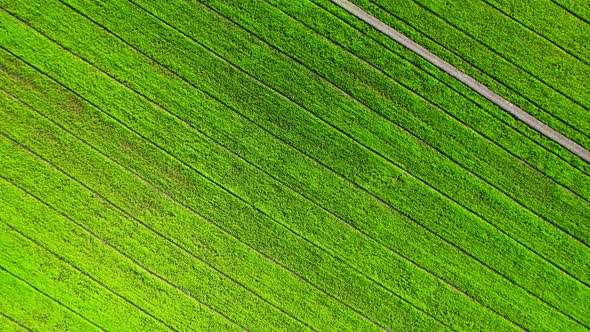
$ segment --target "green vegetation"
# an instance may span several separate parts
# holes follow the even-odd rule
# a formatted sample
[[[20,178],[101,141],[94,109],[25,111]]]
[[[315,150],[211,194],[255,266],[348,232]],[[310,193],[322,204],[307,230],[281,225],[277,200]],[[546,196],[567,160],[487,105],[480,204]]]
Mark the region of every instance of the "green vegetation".
[[[17,301],[45,300],[27,310],[52,316],[48,319],[21,312],[18,301],[0,308],[4,315],[31,327],[63,321],[73,329],[140,330],[374,330],[585,330],[590,324],[590,271],[590,202],[589,166],[505,115],[500,110],[403,49],[367,31],[354,29],[359,23],[329,2],[157,1],[125,1],[45,0],[32,2],[0,0],[0,80],[0,206],[0,266],[7,271],[0,279],[28,290]]]
[[[523,109],[587,148],[590,148],[590,119],[588,111],[590,101],[587,97],[590,92],[590,85],[587,78],[590,74],[590,66],[541,37],[483,1],[469,1],[457,2],[416,0],[408,2],[403,6],[395,6],[392,2],[379,0],[372,1],[360,0],[355,3],[460,69],[501,94]],[[551,19],[555,22],[555,15],[571,16],[558,6],[552,3],[547,5],[551,13]],[[575,31],[577,26],[585,27],[586,23],[577,20],[575,26],[560,25],[560,30]],[[578,58],[585,59],[583,53],[577,53]],[[538,3],[532,6],[542,6]]]

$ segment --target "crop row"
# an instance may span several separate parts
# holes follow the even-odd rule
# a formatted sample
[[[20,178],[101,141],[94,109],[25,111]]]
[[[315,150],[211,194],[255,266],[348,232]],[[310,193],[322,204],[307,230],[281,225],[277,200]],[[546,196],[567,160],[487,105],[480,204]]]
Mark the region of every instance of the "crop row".
[[[100,330],[87,321],[85,321],[74,313],[32,287],[25,281],[18,278],[3,268],[0,268],[0,294],[4,300],[0,304],[0,309],[3,313],[0,317],[10,317],[11,319],[6,325],[2,325],[3,330],[14,326],[14,331],[22,331],[26,328],[18,329],[22,327],[40,329],[45,329],[64,330],[66,326],[69,328],[90,331],[97,331]],[[42,317],[45,319],[36,319],[36,317]],[[5,228],[2,224],[0,228]],[[52,314],[47,314],[48,310]],[[3,241],[5,236],[2,234]],[[1,319],[0,322],[4,323]]]
[[[317,328],[335,329],[345,327],[371,330],[371,324],[343,306],[287,271],[274,261],[253,250],[239,239],[216,227],[210,222],[177,203],[125,170],[68,135],[63,135],[54,127],[47,127],[43,120],[29,117],[17,117],[17,113],[26,110],[14,108],[13,114],[8,113],[13,125],[9,128],[3,126],[2,131],[29,146],[43,158],[51,157],[50,161],[64,172],[53,170],[50,178],[61,184],[69,175],[85,186],[105,196],[106,212],[91,205],[92,209],[103,214],[121,212],[126,213],[128,227],[120,232],[112,226],[121,224],[121,217],[114,221],[107,217],[108,225],[87,225],[92,232],[106,233],[110,241],[121,238],[129,243],[124,248],[127,255],[136,255],[137,250],[144,254],[137,259],[155,271],[168,277],[168,281],[190,294],[192,298],[180,294],[157,300],[152,304],[178,302],[194,313],[200,310],[182,302],[205,298],[208,304],[220,312],[227,312],[233,320],[259,330],[266,329],[255,324],[268,324],[267,328],[302,329],[277,309],[277,305]],[[25,188],[42,189],[34,185],[35,178],[23,177],[32,172],[21,163],[32,165],[33,171],[40,172],[42,163],[20,151],[17,155],[6,168],[10,179]],[[224,222],[243,225],[244,232],[258,227],[258,241],[266,241],[265,245],[288,247],[289,236],[268,232],[254,218],[219,216],[228,218]],[[186,311],[177,309],[179,316],[156,310],[153,314],[180,330],[191,329],[190,321],[180,317],[193,317]],[[298,246],[298,251],[293,251],[291,259],[302,259],[302,264],[321,264],[322,254],[316,254],[316,258],[301,257],[307,253],[304,246]],[[225,207],[233,207],[236,214],[244,210],[239,204],[223,201],[223,197],[210,195],[200,199],[208,199],[210,204],[221,204]],[[72,197],[65,208],[52,202],[55,207],[67,209],[64,213],[72,214],[81,199]],[[35,194],[58,203],[65,198],[55,194],[55,190]],[[171,246],[184,251],[169,260],[162,260]],[[95,214],[83,210],[82,215],[88,223],[94,223]],[[143,224],[144,231],[131,239],[129,228],[142,229]],[[335,266],[334,270],[350,274],[350,280],[355,274]],[[37,138],[26,136],[31,131],[39,133]],[[187,260],[187,254],[204,262],[200,264],[193,259]],[[402,303],[392,303],[388,307],[403,307]],[[158,235],[145,236],[146,229]],[[356,289],[354,281],[349,280],[348,286]],[[260,315],[252,319],[252,310]],[[43,136],[43,143],[33,143]],[[145,245],[158,239],[153,246]],[[198,191],[204,195],[205,190],[201,187]],[[267,239],[266,235],[274,235],[273,239]],[[266,299],[266,304],[255,297]],[[174,310],[169,305],[165,310]],[[365,290],[371,295],[370,287]],[[420,322],[420,316],[413,318]],[[186,272],[181,267],[190,268]]]
[[[516,54],[510,58],[504,55],[502,48],[496,50],[498,44],[502,44],[504,48],[510,47],[508,42],[497,42],[493,45],[488,45],[490,41],[479,41],[480,35],[476,36],[473,30],[488,26],[490,31],[506,29],[506,25],[516,24],[483,2],[479,3],[475,8],[484,6],[493,13],[480,14],[480,18],[492,17],[496,24],[492,25],[471,23],[470,27],[466,27],[453,16],[457,9],[451,7],[449,15],[437,13],[443,5],[410,2],[405,6],[393,6],[385,1],[373,1],[357,0],[356,3],[383,21],[406,35],[418,43],[507,98],[526,111],[586,147],[590,146],[588,134],[586,106],[579,103],[584,99],[580,94],[586,84],[581,81],[579,87],[573,87],[573,82],[582,80],[588,70],[586,65],[550,44],[537,35],[521,26],[512,29],[527,39],[516,43],[519,49],[535,54],[542,54],[546,57],[539,56],[535,61],[529,59],[525,64],[517,63],[517,55],[524,56],[515,50]],[[553,84],[560,83],[561,92],[542,82],[545,76],[553,77]],[[475,20],[472,16],[479,10],[465,11],[470,17],[464,21]],[[544,61],[553,61],[552,66]],[[534,44],[525,47],[526,42]],[[454,4],[449,7],[461,6]],[[515,96],[520,95],[524,100]],[[540,45],[536,42],[542,41]]]
[[[553,0],[553,2],[557,4],[562,8],[586,23],[590,25],[590,10],[587,5],[583,2],[575,0]]]
[[[166,89],[164,83],[165,82],[160,81],[156,82],[159,84],[159,89],[165,93],[171,94],[174,91],[171,89]],[[130,160],[126,160],[125,164],[132,164],[146,163],[146,160],[141,158],[137,158],[137,161],[134,163],[134,162]],[[124,100],[128,98],[117,98],[115,99],[109,99],[109,103],[104,102],[106,101],[101,101],[106,104],[104,105],[109,105],[111,108],[113,104],[113,100],[120,100],[118,99]],[[85,90],[84,93],[88,93],[88,88],[83,87],[82,84],[80,84],[76,86],[76,90]],[[154,162],[154,160],[158,160],[163,158],[149,158],[147,164],[151,167]],[[175,130],[169,129],[172,133],[172,135],[182,132],[182,130]],[[133,106],[131,105],[136,103],[135,102],[132,103],[124,104],[124,107],[129,108]],[[262,140],[258,139],[258,146],[260,146],[261,142],[264,142],[268,140],[268,138]],[[92,77],[91,81],[96,82],[101,82],[96,77]],[[108,96],[92,96],[93,99],[100,98],[105,98]],[[162,119],[157,120],[150,121],[153,123],[162,123]],[[185,194],[189,193],[193,194],[195,191],[188,190],[184,190]],[[111,88],[105,88],[104,91],[114,91],[113,87],[109,87]],[[81,71],[82,72],[89,71],[93,70],[91,69],[86,68]],[[220,117],[215,120],[219,121],[223,118],[223,114]],[[69,62],[68,67],[71,69],[73,65]],[[136,84],[136,82],[132,82],[130,81],[126,84]],[[177,105],[174,110],[179,111],[180,109]],[[192,93],[191,97],[195,97],[194,96],[195,91],[191,91]],[[145,116],[145,110],[142,110],[142,116]],[[193,146],[191,145],[197,146],[196,144],[185,144],[188,146]],[[175,128],[168,125],[167,124],[166,128]],[[236,130],[243,130],[243,127],[239,128],[236,128]],[[192,159],[194,162],[197,158],[193,157]],[[134,165],[134,167],[139,167],[142,165]],[[223,126],[224,125],[230,124],[229,123],[223,123],[222,121]],[[115,96],[109,96],[107,97],[114,98],[116,97]],[[251,195],[252,198],[256,197],[256,195]],[[138,64],[134,64],[134,65],[136,69]],[[109,135],[105,137],[112,137],[112,135]],[[172,144],[172,140],[171,142],[170,140],[168,144]],[[47,47],[49,48],[43,48],[45,49],[49,49],[52,47]],[[180,141],[186,142],[184,139]],[[191,197],[187,197],[183,199],[187,199]],[[72,77],[68,78],[65,79],[72,79]],[[210,155],[215,157],[215,154]],[[144,172],[146,171],[144,165]],[[167,185],[171,188],[173,186]],[[259,136],[258,136],[254,138],[259,138]],[[213,173],[211,173],[211,176],[213,176]],[[69,75],[74,75],[70,73]],[[146,126],[146,130],[147,128],[149,126]],[[178,137],[175,138],[178,140]],[[227,181],[231,181],[229,180],[224,180]],[[201,105],[199,106],[203,106],[205,105]],[[178,193],[179,195],[182,193]],[[258,196],[260,196],[259,194],[258,192]],[[179,102],[178,99],[177,102]],[[234,139],[236,139],[235,136]],[[82,82],[84,81],[83,79]],[[183,90],[178,90],[181,91]],[[107,143],[102,143],[105,144]],[[175,143],[178,144],[180,143]],[[207,158],[202,158],[205,159]],[[305,169],[307,168],[302,168]],[[324,237],[319,237],[322,238]]]
[[[284,12],[318,33],[382,71],[401,83],[411,87],[417,93],[489,139],[493,144],[497,144],[530,165],[563,185],[587,198],[588,194],[584,188],[589,186],[579,182],[580,178],[587,180],[590,169],[586,163],[557,144],[543,136],[523,123],[513,118],[504,111],[414,53],[410,52],[387,37],[369,29],[362,22],[339,7],[319,1],[305,1],[297,2],[272,0],[272,3]],[[415,69],[411,75],[403,75],[399,72],[409,64]]]
[[[239,3],[234,14],[269,40],[283,48],[291,48],[288,52],[294,56],[306,59],[310,66],[337,83],[340,89],[348,91],[356,100],[338,94],[339,90],[326,84],[313,84],[319,79],[311,73],[296,75],[304,69],[289,70],[297,64],[281,62],[275,66],[277,60],[263,55],[272,53],[268,48],[249,57],[256,50],[251,43],[242,48],[236,46],[238,38],[224,44],[219,38],[213,45],[211,34],[200,40],[211,48],[231,47],[231,52],[225,50],[221,55],[252,72],[256,71],[256,77],[278,90],[300,107],[300,112],[306,110],[325,121],[335,130],[355,139],[362,145],[382,157],[378,162],[388,163],[392,161],[461,204],[473,207],[477,213],[493,219],[500,213],[510,214],[520,207],[504,195],[515,197],[517,202],[574,234],[577,238],[585,238],[585,230],[573,230],[586,227],[565,218],[563,206],[571,205],[572,218],[577,219],[589,213],[587,201],[572,194],[523,164],[512,156],[447,116],[444,112],[428,104],[352,57],[322,41],[320,37],[305,32],[305,28],[292,23],[267,6]],[[188,78],[187,68],[171,61],[172,55],[168,52],[164,57],[141,46],[143,50],[175,70],[181,76]],[[188,54],[188,45],[184,39],[170,40],[170,53]],[[265,112],[258,121],[285,123],[285,118],[271,118]],[[484,195],[495,200],[495,208],[473,198]],[[149,45],[154,41],[147,38],[135,38],[134,45]],[[552,207],[539,197],[550,194],[555,203]],[[474,177],[481,177],[489,186],[475,187],[470,183],[482,183]],[[440,166],[438,173],[425,166],[429,162]],[[382,117],[368,110],[367,106],[382,113]],[[232,2],[225,2],[216,6],[227,8]],[[486,191],[490,194],[473,194],[475,190]],[[308,41],[294,44],[289,41],[293,39]],[[460,186],[473,187],[469,190],[456,190]],[[358,169],[369,168],[363,160]],[[242,104],[234,107],[245,110],[244,101],[240,100]],[[503,195],[496,192],[490,186],[500,188]],[[402,142],[407,142],[408,149],[401,148]],[[265,59],[254,64],[251,59]],[[283,36],[288,27],[290,37]],[[353,175],[362,177],[367,172]],[[409,150],[422,151],[409,154]],[[191,28],[187,19],[186,29]],[[241,55],[238,49],[246,49]],[[354,86],[346,82],[358,82]],[[197,34],[193,27],[191,35]],[[449,181],[449,176],[454,176],[453,181]],[[229,96],[235,99],[243,96]]]
[[[590,31],[590,25],[584,22],[574,15],[562,8],[552,0],[545,0],[531,1],[526,3],[503,0],[484,0],[491,6],[505,14],[506,19],[513,20],[538,34],[543,38],[588,65],[590,57],[590,46],[587,42]],[[546,45],[543,47],[550,47],[552,46]]]
[[[102,256],[116,257],[117,253],[108,250],[100,251],[106,246],[69,221],[4,179],[0,179],[1,203],[3,218],[0,228],[1,246],[0,265],[20,280],[24,280],[40,293],[55,301],[68,310],[74,310],[76,318],[86,320],[95,326],[86,326],[84,330],[97,328],[115,331],[122,330],[121,322],[125,322],[125,327],[141,330],[165,331],[168,327],[142,311],[131,300],[140,302],[137,296],[130,295],[133,288],[139,289],[138,284],[147,295],[151,295],[149,282],[134,283],[133,268],[115,264],[102,271],[110,260]],[[95,265],[92,276],[87,275],[77,267],[71,264],[70,260],[85,261],[84,266]],[[101,279],[112,285],[115,279],[119,285],[112,287],[123,291],[128,298],[124,298],[96,279]],[[16,296],[3,296],[4,299],[27,299],[26,291]],[[77,326],[64,320],[61,324],[68,324],[55,330],[71,329]],[[52,314],[48,317],[57,316],[48,307],[43,310]],[[145,271],[140,271],[137,276],[145,276]],[[40,320],[31,322],[37,324],[43,322]],[[42,316],[31,313],[31,317]],[[34,324],[27,327],[37,329]]]

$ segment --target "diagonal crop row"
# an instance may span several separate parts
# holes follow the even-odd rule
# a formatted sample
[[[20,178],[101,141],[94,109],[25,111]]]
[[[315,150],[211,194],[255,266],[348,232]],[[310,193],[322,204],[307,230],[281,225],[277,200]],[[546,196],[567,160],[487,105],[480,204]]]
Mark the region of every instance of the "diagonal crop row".
[[[590,87],[584,78],[590,68],[588,65],[563,51],[538,35],[515,22],[506,18],[506,16],[495,8],[480,0],[471,0],[455,4],[446,3],[438,0],[427,2],[420,0],[413,0],[418,6],[443,20],[458,30],[512,63],[567,99],[588,110],[590,103],[585,96],[590,91]],[[580,126],[575,128],[588,133],[588,124],[578,119]],[[587,111],[575,115],[587,119]]]
[[[590,26],[590,9],[586,6],[584,2],[579,1],[575,0],[551,0],[551,1],[570,13],[572,15],[583,21]]]
[[[253,227],[257,227],[251,232],[255,233],[258,232],[257,235],[259,239],[261,236],[261,232],[260,225],[253,225]],[[287,243],[288,241],[284,234],[283,236],[276,237],[276,239],[281,240],[284,246],[286,241]],[[313,259],[309,259],[310,263],[312,264],[316,263],[317,266],[319,264],[316,257],[315,262]],[[203,193],[206,197],[214,197],[219,196],[219,194],[207,195]],[[269,242],[269,245],[273,245],[272,241],[273,242],[277,242],[270,239],[266,242]],[[295,249],[294,251],[298,250],[301,254],[302,250],[303,249],[299,245],[299,249]],[[366,295],[366,293],[369,289],[368,287],[362,288],[364,289]],[[389,308],[385,307],[384,309],[391,310],[392,306],[389,306]],[[350,287],[351,283],[349,281],[346,286]],[[155,160],[159,160],[162,159],[161,157],[159,158],[155,158]],[[152,165],[146,164],[150,167],[154,166]],[[199,191],[203,191],[202,187]],[[346,270],[344,270],[343,273],[346,273]],[[225,204],[221,204],[224,205],[228,205],[227,203]],[[158,177],[158,174],[154,175]]]
[[[111,204],[126,213],[132,213],[136,223],[141,221],[145,226],[196,256],[247,286],[266,297],[270,297],[272,302],[281,306],[320,327],[328,321],[334,329],[340,326],[356,326],[363,329],[370,329],[369,323],[357,317],[351,312],[311,286],[298,280],[275,261],[259,254],[233,236],[219,230],[202,217],[195,214],[163,194],[150,187],[132,174],[127,173],[111,161],[99,155],[95,156],[96,152],[69,139],[60,151],[50,144],[36,143],[25,135],[32,127],[39,131],[44,131],[40,124],[34,127],[35,123],[30,119],[19,119],[28,125],[3,128],[19,139],[51,156],[54,167],[67,176],[72,176],[68,172],[88,183],[82,185],[97,188]],[[221,197],[208,196],[211,203],[229,207],[230,203],[221,202]],[[275,246],[277,241],[282,240],[288,243],[288,239],[275,235],[273,239],[268,240],[268,246]],[[52,135],[53,130],[45,129],[44,134],[63,141],[69,138]],[[225,222],[237,224],[249,219],[243,216]],[[124,188],[138,194],[130,195],[121,192],[115,192],[117,188]],[[259,240],[265,239],[261,234],[260,225],[252,224],[250,228],[258,227]],[[303,255],[305,249],[301,249],[293,255],[296,260]],[[77,154],[85,156],[72,163],[73,154]],[[236,212],[244,209],[234,203]],[[13,123],[18,123],[18,118],[13,118]],[[102,167],[105,163],[111,167]],[[322,258],[320,254],[315,262]],[[77,147],[79,151],[71,150]],[[107,184],[106,178],[111,180]]]
[[[209,326],[221,329],[236,330],[236,326],[221,315],[209,309],[185,295],[181,289],[173,289],[151,272],[116,250],[110,244],[87,229],[77,224],[66,215],[57,212],[29,193],[25,193],[21,188],[17,194],[24,196],[22,208],[10,207],[6,211],[13,211],[12,218],[21,220],[11,220],[11,228],[35,243],[42,250],[59,256],[61,260],[73,265],[72,261],[76,263],[79,270],[101,281],[111,289],[115,290],[129,301],[161,318],[168,330],[202,329]],[[32,224],[29,218],[38,216],[41,221]],[[11,251],[15,253],[23,249],[21,245]],[[70,230],[66,233],[57,233],[56,230]],[[88,313],[96,315],[96,311],[92,310]],[[33,181],[25,178],[24,181]],[[116,228],[115,224],[110,228]]]
[[[472,128],[488,139],[491,144],[496,144],[514,156],[548,176],[588,200],[590,196],[590,178],[584,170],[575,168],[546,149],[535,139],[533,143],[520,132],[520,127],[529,128],[525,124],[514,130],[519,121],[512,119],[503,119],[502,115],[506,116],[504,111],[496,107],[490,107],[491,103],[472,98],[459,88],[443,80],[445,75],[412,58],[407,50],[401,50],[388,46],[381,40],[368,36],[359,29],[350,25],[348,21],[333,18],[338,12],[332,13],[321,7],[322,1],[317,4],[308,1],[295,3],[288,1],[273,0],[271,3],[319,34],[324,36],[339,46],[357,56],[385,73],[393,79],[399,81],[424,98],[432,102],[468,127]],[[400,62],[414,68],[412,75],[402,75]],[[525,134],[531,136],[530,131]],[[479,112],[485,109],[486,113]]]
[[[292,54],[314,62],[313,66],[336,82],[341,89],[345,89],[374,110],[378,110],[382,116],[358,110],[354,115],[349,105],[347,118],[334,111],[335,105],[318,107],[317,102],[332,103],[332,98],[315,98],[316,105],[307,106],[314,112],[322,112],[321,116],[357,138],[378,153],[407,166],[409,161],[400,157],[398,140],[389,139],[392,124],[386,121],[390,119],[426,141],[418,141],[418,149],[427,142],[438,151],[434,153],[430,150],[431,162],[442,166],[456,167],[449,174],[462,174],[454,181],[448,181],[448,174],[442,179],[431,179],[440,173],[433,174],[432,169],[420,170],[417,163],[411,166],[412,173],[418,173],[420,178],[437,186],[460,186],[462,178],[474,176],[456,168],[458,163],[503,189],[507,195],[517,195],[518,200],[550,222],[578,238],[586,239],[586,230],[579,233],[571,228],[586,227],[582,222],[565,226],[573,220],[579,220],[589,213],[590,205],[566,190],[555,186],[550,180],[522,165],[519,161],[493,145],[479,139],[475,134],[457,122],[447,118],[445,113],[407,91],[399,91],[394,84],[380,73],[344,54],[336,48],[321,42],[320,37],[304,33],[305,28],[293,23],[277,14],[275,10],[258,5],[254,6],[242,2],[229,9],[231,2],[224,2],[223,5],[214,4],[251,27]],[[442,191],[460,202],[468,200],[470,208],[478,208],[486,203],[470,202],[476,195],[465,197],[455,196],[468,191],[450,190]],[[317,89],[311,89],[309,82],[305,87],[308,93],[288,94],[289,98],[309,98]],[[555,203],[554,207],[548,206],[546,199],[540,198],[550,194]],[[294,35],[297,40],[305,40],[308,42],[294,44],[289,42]],[[497,209],[486,218],[493,218],[505,209]],[[434,162],[446,156],[456,162]],[[279,77],[289,77],[289,81],[293,80],[293,75],[279,75]],[[288,26],[290,38],[283,37]],[[575,214],[565,219],[564,214],[569,212]],[[489,194],[485,197],[494,198],[498,195]],[[268,67],[255,66],[261,71]],[[318,93],[325,97],[325,89]],[[355,80],[355,86],[346,83]],[[443,157],[435,153],[444,151]],[[416,138],[407,136],[406,140]],[[359,125],[363,119],[364,126]],[[569,210],[562,207],[571,206]]]
[[[426,60],[397,43],[357,18],[342,8],[324,0],[312,0],[296,3],[289,3],[273,1],[273,4],[277,3],[284,12],[294,17],[312,29],[377,67],[387,72],[392,65],[387,63],[387,54],[391,52],[409,62],[422,71],[439,81],[493,116],[493,118],[499,120],[535,142],[585,174],[590,174],[590,167],[586,162],[562,147],[511,116],[465,85],[443,72]],[[534,103],[520,96],[517,91],[509,90],[503,85],[492,78],[485,76],[492,80],[497,92],[508,97],[529,110],[533,109],[535,114],[542,111]],[[545,172],[557,167],[547,166],[543,160],[548,154],[544,152],[540,155],[532,156],[528,155],[525,160]],[[495,137],[476,123],[470,123],[470,126],[492,137],[501,144],[502,139]],[[554,178],[559,178],[559,173],[556,169],[550,176]],[[469,67],[480,75],[488,75],[473,67]],[[335,18],[330,20],[324,17],[326,12]],[[444,47],[440,52],[452,52]],[[464,107],[471,108],[474,104],[466,104]],[[521,148],[504,146],[508,149]],[[455,98],[461,101],[462,97],[456,96]],[[376,11],[384,15],[388,15],[380,11]],[[428,40],[436,44],[436,40]],[[569,183],[574,182],[570,177]],[[311,6],[311,2],[318,7]],[[519,153],[527,155],[525,151]],[[314,19],[327,19],[318,21]],[[426,76],[425,80],[431,80]]]
[[[458,22],[450,22],[446,16],[429,9],[436,4],[426,6],[421,2],[408,2],[406,6],[393,6],[388,2],[359,0],[354,2],[382,20],[476,79],[496,90],[498,85],[472,69],[472,66],[490,76],[500,83],[515,91],[547,113],[540,113],[533,109],[517,104],[525,110],[588,148],[588,138],[587,122],[582,121],[587,115],[585,107],[576,100],[571,99],[569,95],[579,95],[580,91],[574,92],[568,90],[567,93],[557,91],[542,81],[543,72],[531,72],[532,68],[524,68],[490,46],[474,37],[473,32],[465,30]],[[568,75],[558,79],[567,80],[560,87],[573,84],[569,80],[582,80],[588,67],[573,58],[569,57],[580,64],[573,67]],[[555,67],[561,76],[565,76],[567,66],[561,62],[563,57],[555,54],[548,54],[554,62],[553,66],[545,65],[544,69],[554,70]],[[530,51],[519,43],[519,49]],[[539,54],[550,52],[545,47]],[[535,62],[538,67],[542,61],[528,61]],[[488,6],[482,2],[480,6]],[[577,73],[573,72],[577,68]]]
[[[32,331],[32,330],[20,322],[0,311],[0,325],[4,327],[7,332],[15,332]]]
[[[79,220],[83,220],[87,227],[91,227],[108,243],[117,246],[117,250],[133,261],[140,261],[149,271],[153,271],[172,284],[177,288],[204,299],[225,313],[230,313],[232,318],[239,320],[242,324],[251,324],[250,328],[256,330],[302,330],[302,326],[276,309],[251,294],[240,285],[226,276],[202,262],[160,236],[146,228],[142,228],[141,224],[126,219],[106,204],[96,206],[87,202],[82,212],[78,206],[79,201],[92,202],[92,193],[86,192],[88,198],[82,200],[83,194],[69,196],[62,194],[59,198],[59,210],[74,216]],[[51,194],[59,191],[59,184],[65,181],[58,176],[47,174],[45,178],[50,180],[45,181],[45,187],[35,188],[36,194],[50,200]],[[91,218],[98,214],[103,217],[97,221]],[[251,320],[252,315],[256,316],[260,320]],[[240,297],[240,301],[233,300]]]
[[[104,330],[115,331],[122,331],[121,321],[125,321],[125,328],[146,329],[153,331],[163,331],[172,329],[145,312],[106,287],[91,276],[86,275],[77,268],[44,248],[44,246],[31,240],[15,227],[32,229],[32,234],[40,233],[44,229],[41,225],[51,219],[50,215],[35,208],[39,204],[5,180],[1,180],[2,210],[7,217],[3,218],[0,265],[37,288],[49,296],[58,300],[66,306],[79,310],[81,314]],[[57,226],[49,229],[57,236],[56,230],[62,229]],[[86,257],[87,260],[95,257]],[[66,236],[71,236],[68,232]]]
[[[105,146],[104,142],[112,141],[116,137],[120,137],[124,134],[112,132],[107,129],[101,129],[101,124],[107,120],[96,120],[91,117],[79,118],[72,118],[66,114],[61,116],[60,121],[64,121],[71,122],[67,125],[79,134],[83,133],[92,140],[94,145]],[[225,170],[217,166],[224,163],[223,157],[224,151],[220,150],[207,152],[202,151],[206,147],[211,147],[214,143],[210,142],[206,142],[200,143],[194,140],[190,141],[184,139],[183,142],[192,147],[202,146],[201,150],[207,158],[199,158],[202,160],[208,160],[218,155],[221,159],[213,159],[208,162],[213,165],[208,168],[216,167],[218,168],[210,173],[217,173],[222,172],[216,176],[226,180],[232,178],[232,174],[239,173],[241,187],[250,187],[244,185],[243,179],[248,178],[248,169],[246,165],[236,165],[232,168]],[[141,169],[144,175],[148,172],[154,172],[154,178],[158,178],[164,173],[172,172],[168,170],[159,170],[155,165],[161,160],[166,158],[155,156],[148,158],[145,155],[134,153],[128,148],[119,152],[117,158],[125,158],[124,163],[140,169],[142,164],[150,166]],[[287,205],[292,207],[289,209],[282,209],[279,213],[291,213],[292,209],[301,204],[301,199],[295,196],[276,190],[272,191],[273,185],[269,184],[264,187],[261,184],[269,182],[259,179],[254,185],[252,194],[256,194],[255,189],[264,190],[266,196],[273,197],[274,204],[283,206]],[[171,190],[175,190],[174,194],[181,195],[184,193],[183,201],[190,201],[191,197],[185,193],[192,193],[200,189],[197,187],[189,187],[186,180],[171,186],[167,185]],[[348,246],[350,252],[359,251],[364,260],[375,255],[363,249],[368,245],[364,244],[355,245],[359,241],[349,237],[348,241],[350,241],[353,245],[343,242],[341,246]],[[326,213],[318,209],[307,207],[300,209],[298,217],[301,218],[317,219]],[[38,92],[36,104],[43,105],[47,105],[47,98],[42,96],[50,95],[63,96],[68,94],[62,91],[48,91],[46,92]],[[140,145],[131,141],[125,141],[117,142],[106,143],[111,146],[103,148],[112,153],[120,146],[128,147]],[[418,233],[411,235],[407,233],[397,235],[400,241],[408,242],[408,240],[415,241],[415,238],[423,238],[428,235],[432,238],[431,234]],[[440,240],[434,239],[429,239],[427,236],[424,241],[420,241],[414,245],[423,249],[425,246],[440,247]],[[181,133],[173,124],[168,123],[162,119],[158,119],[157,122],[164,124],[166,128],[175,132]],[[106,130],[105,137],[110,137],[110,140],[103,140],[96,136],[96,132],[102,132]],[[324,217],[324,220],[320,220],[319,224],[325,227],[332,223],[328,218]],[[66,109],[70,108],[67,103],[63,103],[63,105],[55,111],[55,117],[60,114],[59,109]],[[451,256],[457,256],[456,260],[463,261],[460,252],[456,252]],[[336,233],[342,233],[341,237],[346,234],[351,232],[341,228]],[[379,265],[392,263],[385,263],[381,260],[376,262],[375,268],[379,270]],[[20,77],[29,77],[21,71],[18,75]],[[460,271],[470,271],[467,267],[457,269]],[[475,266],[471,271],[476,272],[481,269]],[[87,128],[80,127],[79,123],[87,124]],[[518,296],[514,296],[515,303],[520,301]],[[412,251],[412,247],[405,250],[408,253]],[[494,296],[498,292],[494,292],[488,296]],[[400,243],[399,247],[403,248],[404,243]],[[438,267],[439,270],[444,271],[444,268]],[[338,227],[332,227],[333,232]],[[465,278],[462,280],[468,280],[474,278]],[[34,84],[39,87],[39,82]],[[431,256],[431,260],[437,256]],[[327,232],[326,236],[332,235]],[[320,228],[316,233],[322,231]],[[29,99],[32,97],[29,92]],[[281,199],[281,201],[276,201],[276,199]],[[482,286],[482,290],[487,288]],[[491,286],[486,289],[492,289]],[[542,311],[546,309],[538,309]],[[83,113],[79,111],[76,113]]]
[[[558,5],[552,0],[542,0],[526,3],[501,0],[482,0],[499,11],[503,13],[507,19],[512,20],[536,33],[550,43],[587,65],[590,65],[589,61],[590,57],[590,46],[587,42],[590,31],[590,26]]]
[[[0,295],[4,299],[12,299],[9,301],[0,301],[0,310],[7,316],[9,315],[13,320],[32,329],[42,329],[63,330],[67,327],[73,329],[88,331],[102,331],[99,327],[90,322],[71,309],[45,294],[40,291],[2,266],[0,266]],[[0,222],[3,240],[9,234],[3,229],[7,228],[4,223]],[[52,315],[46,315],[49,310]],[[44,319],[37,319],[37,317],[44,317]]]

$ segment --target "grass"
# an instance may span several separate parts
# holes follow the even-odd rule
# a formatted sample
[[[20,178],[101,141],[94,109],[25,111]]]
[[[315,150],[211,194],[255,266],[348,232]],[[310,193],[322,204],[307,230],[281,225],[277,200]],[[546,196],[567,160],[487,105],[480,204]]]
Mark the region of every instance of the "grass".
[[[459,93],[462,88],[423,63],[416,67],[404,60],[412,57],[400,49],[371,52],[376,40],[360,33],[358,45],[343,42],[346,33],[330,33],[325,26],[351,27],[313,4],[218,2],[119,2],[105,3],[74,1],[2,2],[0,69],[1,148],[7,157],[2,162],[4,226],[12,240],[44,253],[43,260],[52,261],[75,278],[102,291],[85,301],[72,295],[69,282],[52,286],[18,268],[39,266],[23,251],[18,262],[3,257],[1,263],[55,296],[96,325],[114,328],[115,313],[97,311],[110,296],[122,309],[112,311],[130,316],[129,325],[186,330],[374,330],[513,329],[518,328],[583,330],[588,324],[588,262],[588,176],[574,158],[525,130],[513,130],[507,118],[485,115],[499,111],[473,96]],[[27,216],[48,215],[37,227]],[[322,14],[316,19],[303,15],[308,7]],[[483,126],[480,115],[494,121]],[[15,308],[0,309],[12,315]]]
[[[589,66],[570,55],[533,32],[527,29],[484,2],[446,5],[443,1],[430,2],[412,1],[403,6],[396,6],[384,1],[367,1],[361,0],[356,3],[373,13],[386,22],[463,71],[476,78],[496,91],[501,91],[509,100],[585,147],[589,148],[587,104],[586,91],[589,87],[584,78],[588,76]],[[553,11],[562,12],[561,8],[553,6]],[[577,25],[585,25],[578,21]]]

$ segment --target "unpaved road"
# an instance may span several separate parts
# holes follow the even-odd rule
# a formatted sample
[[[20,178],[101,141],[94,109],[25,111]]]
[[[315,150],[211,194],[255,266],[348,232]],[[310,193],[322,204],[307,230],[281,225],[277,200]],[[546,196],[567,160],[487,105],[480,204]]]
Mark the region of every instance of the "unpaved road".
[[[416,53],[450,75],[454,77],[484,97],[500,107],[545,136],[561,145],[590,164],[590,152],[578,144],[542,122],[494,92],[486,86],[471,77],[408,38],[402,34],[371,15],[348,0],[330,0],[334,3],[410,50]]]

